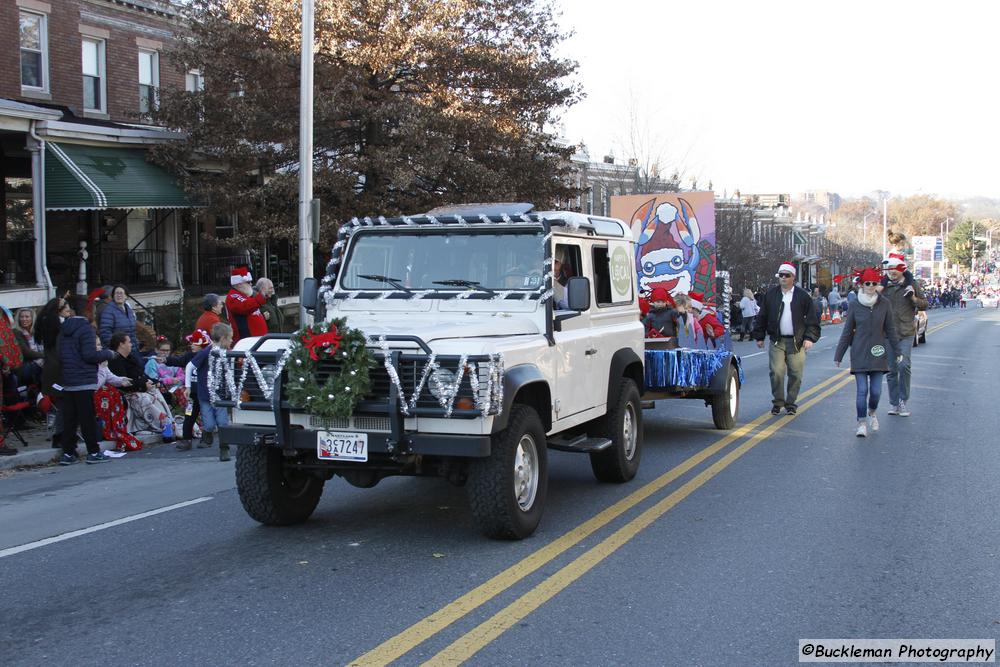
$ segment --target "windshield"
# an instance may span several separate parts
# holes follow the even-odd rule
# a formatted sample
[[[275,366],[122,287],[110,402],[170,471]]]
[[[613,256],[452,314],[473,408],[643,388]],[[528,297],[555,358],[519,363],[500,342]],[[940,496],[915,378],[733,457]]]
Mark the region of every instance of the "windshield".
[[[452,228],[440,232],[422,230],[418,233],[382,232],[357,233],[341,277],[341,287],[350,290],[394,290],[393,282],[409,290],[463,290],[468,288],[491,290],[537,290],[542,283],[543,249],[541,231],[499,232],[458,231]]]

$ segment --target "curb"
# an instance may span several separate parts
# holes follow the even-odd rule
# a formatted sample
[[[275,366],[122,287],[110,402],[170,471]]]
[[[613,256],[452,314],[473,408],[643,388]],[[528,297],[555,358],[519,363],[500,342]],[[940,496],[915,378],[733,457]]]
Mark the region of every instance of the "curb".
[[[54,462],[62,450],[49,447],[40,447],[26,451],[22,451],[16,455],[0,457],[0,470],[8,470],[25,467],[44,465]],[[135,437],[142,441],[144,447],[154,447],[162,443],[162,436],[153,434],[147,435],[143,434]],[[98,441],[101,451],[113,450],[116,445],[113,441]],[[86,454],[86,446],[81,442],[78,446],[77,451],[81,456]]]

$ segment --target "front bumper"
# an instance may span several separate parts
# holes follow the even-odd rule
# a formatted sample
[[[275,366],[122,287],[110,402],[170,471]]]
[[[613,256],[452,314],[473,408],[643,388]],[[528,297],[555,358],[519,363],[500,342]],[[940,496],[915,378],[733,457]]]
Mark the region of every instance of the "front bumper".
[[[383,432],[369,432],[367,436],[369,453],[390,456],[408,454],[449,457],[480,458],[489,456],[491,451],[491,440],[489,435],[472,435],[405,433],[395,442],[391,435]],[[249,446],[278,446],[277,429],[273,426],[233,424],[220,429],[220,442],[228,445]],[[292,427],[288,432],[289,440],[284,444],[284,448],[316,453],[318,430]]]

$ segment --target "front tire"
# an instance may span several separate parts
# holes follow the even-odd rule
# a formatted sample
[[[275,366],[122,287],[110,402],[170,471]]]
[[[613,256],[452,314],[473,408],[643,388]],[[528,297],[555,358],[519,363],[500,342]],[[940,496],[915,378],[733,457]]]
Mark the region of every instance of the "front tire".
[[[241,502],[248,515],[264,525],[277,526],[291,525],[305,521],[314,511],[321,497],[325,483],[323,479],[297,471],[284,468],[281,450],[273,447],[247,445],[239,447],[235,466],[237,487]]]
[[[522,539],[531,535],[539,524],[545,503],[548,482],[546,438],[542,423],[534,408],[514,403],[507,428],[492,437],[490,456],[476,460],[470,466],[466,486],[473,518],[485,536],[497,539]]]
[[[639,468],[643,440],[642,415],[639,392],[633,380],[625,378],[619,385],[617,401],[602,421],[599,434],[612,441],[612,446],[602,451],[590,454],[591,467],[596,478],[601,482],[614,483],[623,483],[633,479]]]
[[[922,344],[926,344],[926,331],[919,335],[919,343]]]
[[[739,395],[740,389],[738,375],[731,364],[727,369],[725,391],[712,397],[712,412],[714,425],[720,430],[730,430],[735,427],[739,409]]]

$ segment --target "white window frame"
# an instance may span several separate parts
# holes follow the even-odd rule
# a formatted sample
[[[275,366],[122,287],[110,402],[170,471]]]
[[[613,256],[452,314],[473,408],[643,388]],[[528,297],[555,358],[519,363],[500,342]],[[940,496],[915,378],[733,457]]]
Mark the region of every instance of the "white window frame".
[[[205,87],[204,77],[199,69],[190,69],[185,76],[185,91],[191,93],[195,93],[203,91]]]
[[[139,91],[139,109],[140,113],[149,113],[153,111],[158,107],[159,71],[159,52],[153,49],[139,48],[138,55]],[[143,56],[151,56],[150,61],[150,70],[151,80],[148,84],[141,81],[141,64]],[[152,88],[150,96],[150,108],[142,109],[142,86],[149,86]]]
[[[25,14],[37,17],[39,18],[39,35],[41,59],[40,70],[41,86],[26,85],[21,81],[21,89],[49,93],[48,32],[48,18],[47,14],[40,12],[19,9],[18,19],[19,65],[19,70],[18,75],[20,80],[21,74],[21,51],[25,50],[34,51],[34,49],[27,49],[20,45],[20,17]]]
[[[100,81],[100,89],[101,99],[99,108],[91,108],[86,106],[86,97],[84,94],[84,98],[83,108],[85,112],[100,113],[107,113],[108,106],[107,93],[106,41],[105,39],[88,36],[83,36],[81,40],[81,54],[84,43],[90,42],[97,45],[97,57],[98,77]],[[82,63],[81,64],[81,84],[83,76],[93,76],[84,73]]]

